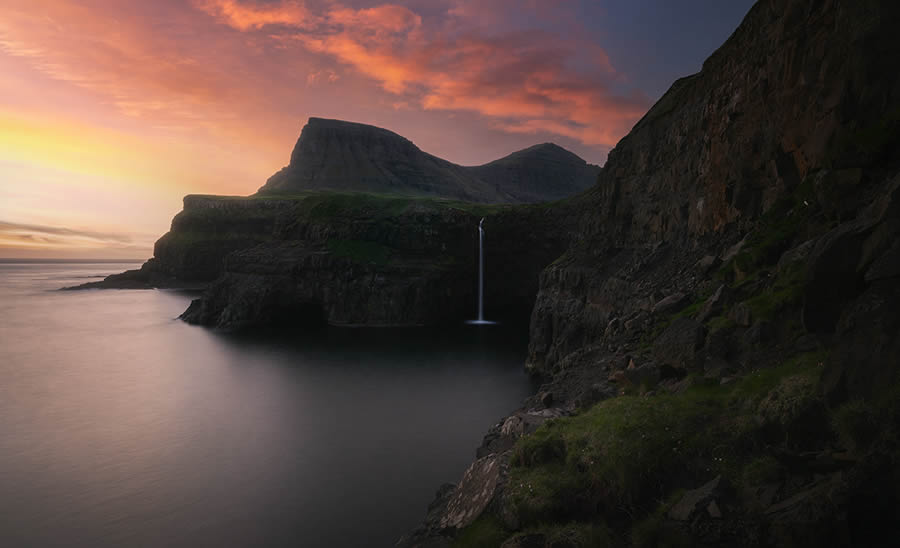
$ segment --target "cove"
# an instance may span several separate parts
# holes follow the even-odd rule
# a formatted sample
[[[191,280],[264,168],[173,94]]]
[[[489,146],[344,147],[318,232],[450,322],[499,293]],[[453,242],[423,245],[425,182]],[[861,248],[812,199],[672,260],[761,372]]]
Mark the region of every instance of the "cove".
[[[390,546],[420,521],[439,484],[458,481],[487,429],[518,406],[533,388],[522,368],[526,351],[525,333],[500,327],[486,330],[463,326],[450,329],[362,329],[286,330],[227,335],[176,320],[193,295],[169,291],[101,291],[59,292],[54,289],[125,269],[126,265],[5,265],[0,265],[0,423],[0,508],[0,536],[10,545],[71,546],[165,545],[170,546]]]

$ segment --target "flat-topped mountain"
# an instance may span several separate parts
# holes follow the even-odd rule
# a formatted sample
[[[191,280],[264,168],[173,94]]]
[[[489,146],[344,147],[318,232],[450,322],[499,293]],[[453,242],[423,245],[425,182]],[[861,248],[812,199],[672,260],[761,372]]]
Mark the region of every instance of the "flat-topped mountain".
[[[312,190],[356,191],[450,198],[481,203],[527,203],[557,200],[587,189],[596,182],[599,167],[587,163],[576,155],[556,145],[548,143],[534,146],[481,166],[461,166],[424,152],[408,139],[388,130],[369,125],[312,117],[304,127],[291,155],[290,164],[272,176],[260,190],[259,194],[281,194]]]

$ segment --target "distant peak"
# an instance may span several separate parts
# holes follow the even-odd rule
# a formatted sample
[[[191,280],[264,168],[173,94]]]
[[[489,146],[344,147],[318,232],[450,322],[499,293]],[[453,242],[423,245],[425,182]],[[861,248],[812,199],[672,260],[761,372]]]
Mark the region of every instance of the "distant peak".
[[[544,150],[563,151],[569,153],[569,151],[562,147],[554,143],[550,142],[547,142],[534,145],[523,150]]]
[[[300,139],[308,138],[312,138],[323,133],[344,135],[348,138],[354,138],[364,136],[378,135],[382,138],[396,139],[411,144],[409,140],[402,136],[392,131],[377,126],[366,124],[335,119],[331,119],[316,117],[310,117],[301,132]]]

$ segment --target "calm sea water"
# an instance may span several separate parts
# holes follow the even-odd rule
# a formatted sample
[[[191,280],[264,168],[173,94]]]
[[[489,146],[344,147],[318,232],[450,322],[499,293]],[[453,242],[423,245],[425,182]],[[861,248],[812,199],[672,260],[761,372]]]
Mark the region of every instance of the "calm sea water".
[[[135,265],[95,264],[0,264],[0,546],[272,546],[339,547],[388,546],[420,521],[439,483],[458,481],[487,428],[517,406],[532,388],[522,370],[525,338],[497,328],[471,327],[452,331],[332,329],[310,334],[288,332],[251,336],[227,336],[175,320],[192,297],[171,291],[104,291],[58,292],[56,288],[92,280]]]

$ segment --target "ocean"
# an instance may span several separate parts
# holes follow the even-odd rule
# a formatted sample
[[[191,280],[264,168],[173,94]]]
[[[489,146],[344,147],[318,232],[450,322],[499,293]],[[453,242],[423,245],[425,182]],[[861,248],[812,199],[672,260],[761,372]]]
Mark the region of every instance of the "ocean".
[[[168,546],[370,547],[389,546],[420,522],[439,484],[458,481],[488,428],[517,407],[534,388],[523,370],[527,334],[497,326],[461,326],[457,329],[399,329],[329,328],[313,332],[283,330],[231,336],[178,321],[193,295],[176,291],[101,290],[57,291],[137,265],[87,262],[20,263],[0,261],[0,546]]]

